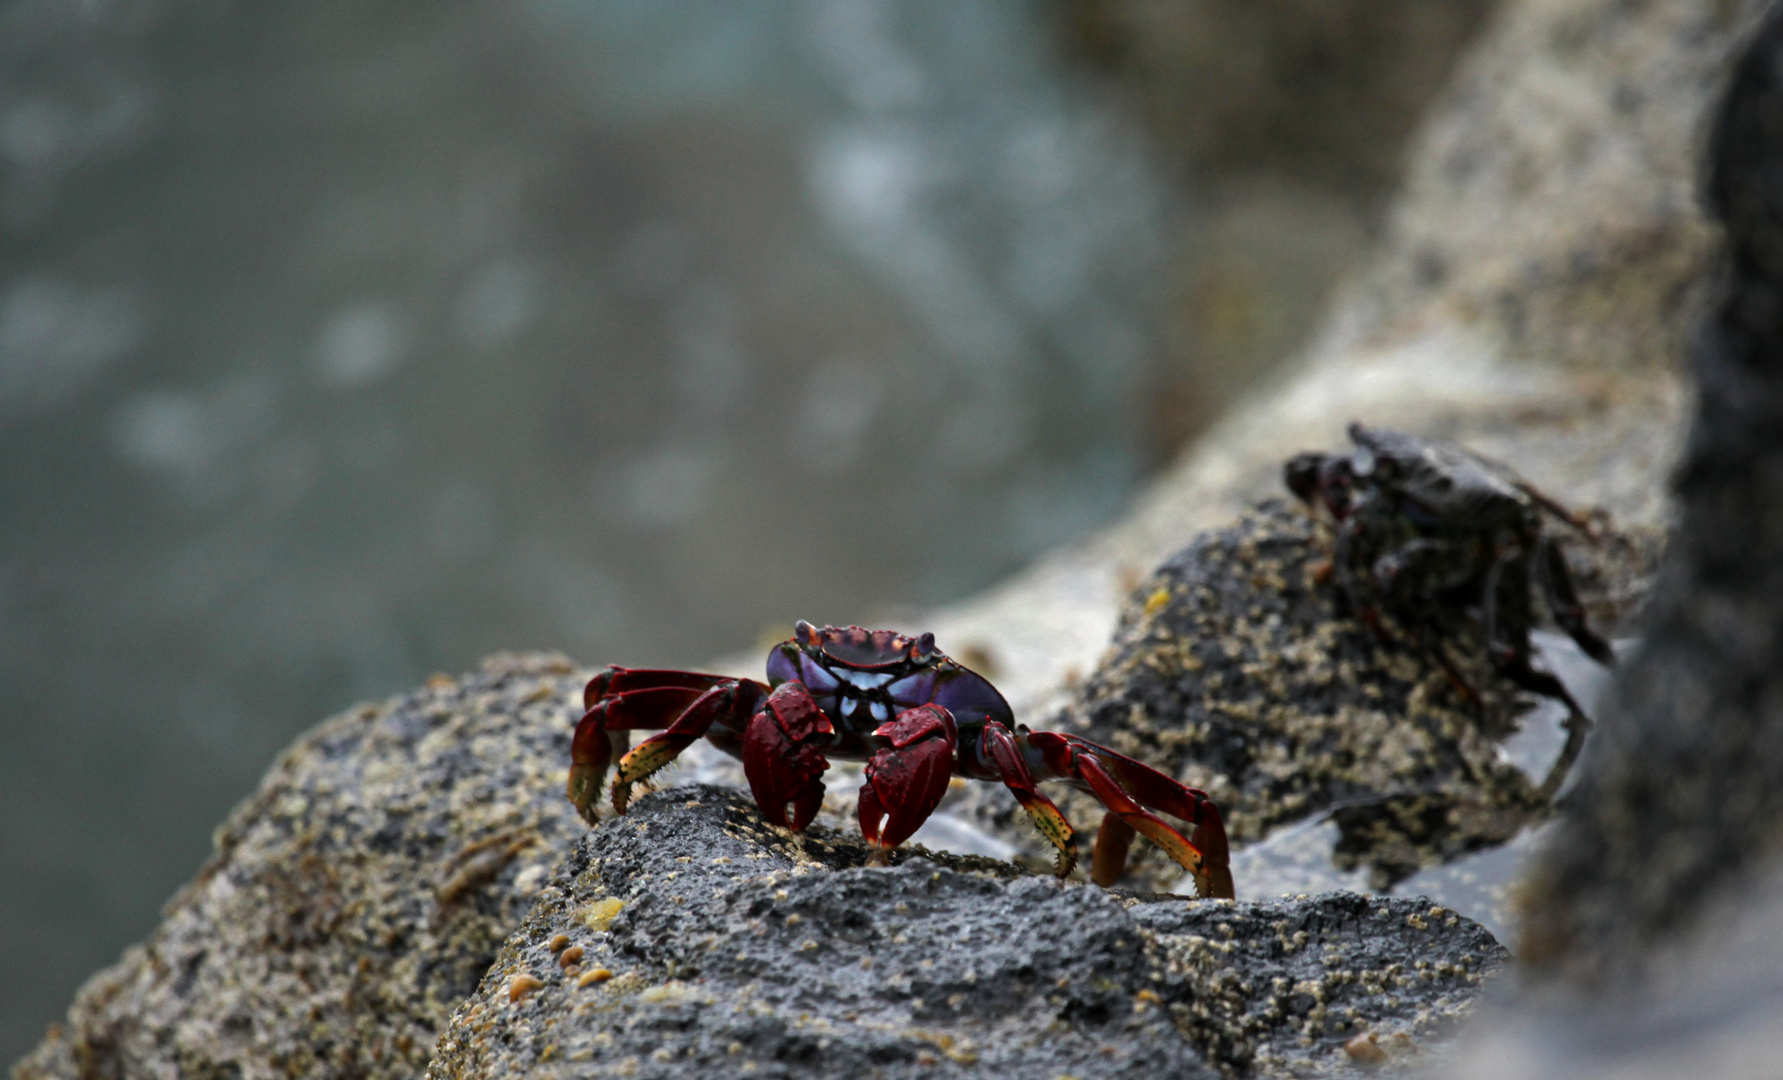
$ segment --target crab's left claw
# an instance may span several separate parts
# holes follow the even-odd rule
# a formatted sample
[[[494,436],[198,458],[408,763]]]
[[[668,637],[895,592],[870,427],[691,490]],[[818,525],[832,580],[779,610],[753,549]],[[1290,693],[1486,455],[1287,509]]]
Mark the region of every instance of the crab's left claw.
[[[865,779],[859,793],[859,821],[864,838],[878,847],[873,862],[883,865],[891,850],[910,837],[934,811],[946,793],[953,768],[957,733],[952,716],[944,707],[931,703],[909,709],[876,729],[874,735],[891,740],[891,745],[878,750],[865,765]]]
[[[770,822],[799,832],[810,823],[819,809],[825,789],[821,778],[829,765],[819,747],[828,743],[834,727],[803,684],[788,681],[775,689],[749,723],[743,740],[742,757],[746,776],[759,809]]]

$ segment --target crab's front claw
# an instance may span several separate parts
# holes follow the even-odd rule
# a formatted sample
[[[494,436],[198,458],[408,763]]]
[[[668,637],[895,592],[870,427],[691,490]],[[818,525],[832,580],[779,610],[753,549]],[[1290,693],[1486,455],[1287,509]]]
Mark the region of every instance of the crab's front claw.
[[[866,840],[878,848],[873,861],[883,865],[890,850],[909,838],[936,809],[947,790],[954,763],[957,734],[953,718],[946,709],[932,703],[906,710],[874,731],[876,736],[890,740],[891,745],[880,749],[866,762],[858,806],[860,827]]]
[[[601,703],[587,712],[577,726],[572,743],[572,761],[566,794],[582,818],[590,824],[597,823],[599,815],[598,806],[604,781],[613,759],[616,742],[628,741],[623,733],[609,731],[606,724],[606,709]]]
[[[789,682],[777,687],[750,721],[744,737],[742,751],[745,773],[759,809],[770,822],[799,832],[811,822],[819,809],[825,789],[821,778],[829,765],[820,748],[829,742],[834,727],[801,683]]]

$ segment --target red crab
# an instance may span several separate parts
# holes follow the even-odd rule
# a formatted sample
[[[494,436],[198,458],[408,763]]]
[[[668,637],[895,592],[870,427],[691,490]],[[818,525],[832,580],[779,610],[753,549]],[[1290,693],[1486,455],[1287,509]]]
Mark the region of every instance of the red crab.
[[[586,713],[575,731],[567,796],[590,824],[597,820],[596,802],[615,753],[622,753],[612,788],[613,807],[624,814],[633,785],[645,781],[700,737],[741,760],[757,805],[768,821],[796,831],[807,827],[820,807],[829,757],[867,762],[858,804],[861,829],[880,864],[935,811],[953,776],[1003,782],[1058,853],[1057,872],[1066,877],[1077,862],[1074,831],[1054,803],[1036,789],[1039,781],[1058,780],[1091,794],[1107,808],[1095,844],[1091,878],[1104,887],[1121,877],[1135,831],[1145,834],[1191,874],[1202,897],[1233,897],[1226,836],[1218,809],[1209,797],[1125,755],[1072,735],[1031,731],[1015,722],[1007,702],[988,681],[939,651],[930,632],[913,638],[890,631],[813,626],[800,620],[794,637],[772,648],[767,661],[768,684],[711,674],[610,667],[590,681],[585,692]],[[1188,838],[1150,810],[1166,812],[1190,826]],[[659,731],[629,751],[629,730]]]

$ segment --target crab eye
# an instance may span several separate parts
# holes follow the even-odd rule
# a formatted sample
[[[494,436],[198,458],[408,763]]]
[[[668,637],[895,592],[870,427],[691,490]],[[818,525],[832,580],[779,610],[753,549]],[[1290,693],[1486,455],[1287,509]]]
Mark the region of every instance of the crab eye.
[[[816,628],[806,620],[801,619],[796,622],[794,628],[796,641],[804,646],[813,644],[817,636]]]
[[[798,655],[796,648],[785,645],[775,647],[770,653],[766,665],[766,672],[770,685],[777,686],[782,683],[799,679],[800,675]]]

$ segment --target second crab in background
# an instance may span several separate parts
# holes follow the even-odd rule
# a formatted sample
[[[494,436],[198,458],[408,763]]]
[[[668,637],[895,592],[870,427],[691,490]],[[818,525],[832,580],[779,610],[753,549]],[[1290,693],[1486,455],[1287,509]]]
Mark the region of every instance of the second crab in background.
[[[1522,688],[1563,701],[1570,713],[1566,765],[1576,756],[1589,722],[1571,694],[1554,674],[1537,669],[1531,661],[1532,587],[1539,588],[1555,620],[1588,656],[1607,666],[1615,661],[1608,643],[1589,627],[1557,539],[1542,527],[1548,517],[1589,538],[1588,524],[1505,466],[1451,443],[1352,423],[1348,432],[1356,448],[1348,454],[1302,453],[1283,467],[1286,486],[1309,506],[1324,508],[1338,525],[1331,568],[1350,613],[1384,637],[1383,614],[1390,616],[1444,669],[1464,696],[1478,702],[1479,691],[1459,675],[1446,656],[1432,608],[1447,604],[1478,606],[1491,666]],[[1544,787],[1553,787],[1564,775],[1558,769]]]

